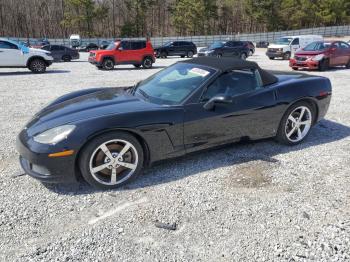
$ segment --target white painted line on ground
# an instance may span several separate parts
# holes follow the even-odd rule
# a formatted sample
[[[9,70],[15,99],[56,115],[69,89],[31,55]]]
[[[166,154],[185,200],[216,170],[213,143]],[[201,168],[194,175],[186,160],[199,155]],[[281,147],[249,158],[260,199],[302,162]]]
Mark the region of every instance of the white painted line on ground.
[[[100,216],[89,220],[88,223],[90,225],[94,224],[102,220],[114,215],[119,212],[129,207],[147,202],[149,200],[145,197],[136,201],[130,202],[125,203],[121,205],[114,209],[110,210],[106,212]]]

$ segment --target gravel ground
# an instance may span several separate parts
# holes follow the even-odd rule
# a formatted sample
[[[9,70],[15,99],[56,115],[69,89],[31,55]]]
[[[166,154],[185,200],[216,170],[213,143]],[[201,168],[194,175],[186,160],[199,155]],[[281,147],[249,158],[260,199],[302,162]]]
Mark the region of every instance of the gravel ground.
[[[32,115],[48,102],[59,96],[82,88],[123,86],[132,84],[177,61],[175,58],[158,60],[153,70],[142,70],[127,66],[120,66],[111,72],[99,71],[86,62],[87,57],[85,53],[80,61],[54,64],[44,75],[34,75],[25,69],[0,69],[0,198],[0,261],[7,261],[272,261],[350,261],[350,136],[350,70],[336,69],[323,73],[311,72],[329,77],[333,84],[333,99],[326,119],[317,125],[303,144],[293,147],[280,145],[271,140],[233,145],[161,163],[145,171],[144,175],[135,182],[115,191],[96,191],[85,184],[75,185],[61,185],[48,187],[22,173],[15,148],[15,137]],[[256,54],[249,59],[257,62],[264,68],[290,71],[287,61],[269,61],[262,50],[257,50]],[[156,227],[157,221],[176,225],[176,231]]]

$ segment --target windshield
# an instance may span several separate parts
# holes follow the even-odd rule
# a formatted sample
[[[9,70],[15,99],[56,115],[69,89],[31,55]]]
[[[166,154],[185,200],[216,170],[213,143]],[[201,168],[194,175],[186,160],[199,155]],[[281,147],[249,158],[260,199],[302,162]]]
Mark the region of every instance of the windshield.
[[[115,50],[116,46],[114,42],[111,42],[106,48],[105,50]]]
[[[209,50],[210,49],[222,48],[224,45],[224,43],[223,42],[214,42],[213,44],[209,46]]]
[[[169,46],[174,42],[171,41],[169,41],[165,43],[164,46]]]
[[[138,84],[134,94],[142,97],[146,100],[148,100],[153,103],[170,105],[179,104],[186,98],[188,97],[191,92],[197,89],[200,85],[214,74],[216,70],[198,65],[183,63],[177,63],[163,70]]]
[[[292,38],[281,38],[277,40],[276,40],[275,44],[287,45],[291,44],[289,43],[294,39]]]
[[[311,43],[305,47],[304,48],[303,50],[306,51],[316,51],[325,49],[330,47],[331,44],[330,43],[318,42],[315,42]]]

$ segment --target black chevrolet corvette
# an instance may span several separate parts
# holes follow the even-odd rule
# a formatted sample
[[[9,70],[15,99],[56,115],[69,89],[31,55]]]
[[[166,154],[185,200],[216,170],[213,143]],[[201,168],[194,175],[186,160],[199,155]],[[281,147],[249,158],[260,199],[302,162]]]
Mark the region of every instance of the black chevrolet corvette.
[[[17,148],[20,155],[20,163],[27,174],[48,183],[76,181],[79,174],[91,185],[101,188],[114,188],[131,180],[141,173],[142,169],[159,160],[180,156],[191,152],[245,139],[255,140],[263,138],[274,137],[280,142],[290,145],[298,144],[306,138],[312,126],[325,116],[331,99],[331,83],[327,78],[297,73],[269,72],[260,68],[256,63],[228,58],[217,58],[202,57],[176,63],[129,88],[100,88],[78,91],[59,98],[37,113],[20,133],[17,140]]]

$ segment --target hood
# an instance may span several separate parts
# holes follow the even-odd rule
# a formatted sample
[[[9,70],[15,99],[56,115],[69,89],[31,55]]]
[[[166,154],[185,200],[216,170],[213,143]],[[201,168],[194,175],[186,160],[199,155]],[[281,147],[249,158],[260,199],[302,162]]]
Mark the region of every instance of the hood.
[[[289,46],[287,45],[275,44],[271,44],[267,47],[270,48],[283,48]]]
[[[35,54],[50,54],[50,52],[42,49],[33,48],[29,48],[30,52],[30,53]]]
[[[322,50],[310,51],[305,51],[301,49],[299,49],[295,54],[295,55],[308,56],[315,56],[320,54],[324,54],[326,50]]]
[[[157,105],[150,103],[129,94],[119,88],[107,88],[95,92],[73,97],[56,104],[49,105],[36,114],[32,120],[26,125],[29,135],[32,135],[54,127],[78,121],[104,116],[114,114],[120,114],[146,110],[149,109],[156,108]]]

